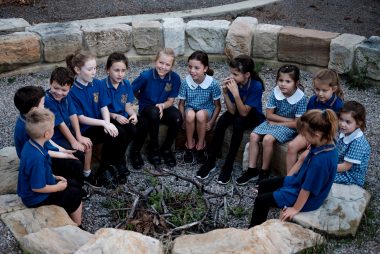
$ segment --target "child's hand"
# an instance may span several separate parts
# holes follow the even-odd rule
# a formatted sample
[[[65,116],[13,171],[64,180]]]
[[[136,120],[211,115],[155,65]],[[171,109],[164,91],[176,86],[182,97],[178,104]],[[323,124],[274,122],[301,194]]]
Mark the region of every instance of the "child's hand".
[[[117,115],[115,119],[116,121],[122,125],[127,124],[129,123],[129,119],[121,115]]]
[[[136,125],[138,121],[138,118],[136,114],[134,114],[130,116],[128,120],[130,120],[128,121],[134,125]]]
[[[210,121],[206,123],[206,131],[208,131],[212,129],[213,128],[213,124],[215,124],[211,121]]]
[[[79,151],[84,152],[85,148],[84,145],[77,141],[74,141],[71,145],[71,146],[74,150],[78,150]]]
[[[92,143],[91,139],[83,136],[78,137],[77,140],[87,149],[85,150],[90,149],[92,148]]]
[[[75,150],[70,150],[66,149],[60,153],[64,154],[63,155],[63,158],[66,159],[73,159],[78,160],[78,158],[74,156]]]
[[[104,126],[104,131],[110,135],[110,136],[114,137],[118,136],[118,130],[114,124],[110,123],[106,123]]]
[[[67,181],[66,178],[65,178],[61,176],[54,176],[55,180],[60,181]]]
[[[280,219],[283,221],[285,221],[292,220],[295,215],[299,213],[300,212],[293,207],[284,207],[280,215]]]
[[[301,154],[298,158],[299,161],[303,163],[303,162],[310,151],[311,147],[311,145],[308,145],[307,149],[301,153]]]
[[[154,105],[159,109],[160,113],[159,111],[160,116],[160,120],[162,118],[163,114],[164,107],[164,103],[161,103]]]
[[[231,78],[230,78],[228,82],[225,83],[227,88],[231,93],[234,97],[240,96],[239,95],[239,93],[237,84],[235,80]]]
[[[57,189],[57,191],[62,191],[66,189],[67,187],[67,183],[66,178],[65,180],[61,180],[56,183]]]

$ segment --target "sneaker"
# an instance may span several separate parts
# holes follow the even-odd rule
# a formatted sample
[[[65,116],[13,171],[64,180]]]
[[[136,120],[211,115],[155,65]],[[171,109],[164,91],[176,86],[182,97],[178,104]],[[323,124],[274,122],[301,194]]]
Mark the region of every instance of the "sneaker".
[[[245,185],[251,181],[254,181],[258,179],[259,172],[260,171],[256,168],[253,169],[249,169],[244,172],[242,176],[241,176],[236,180],[236,184],[241,186]]]
[[[258,184],[263,180],[268,179],[270,175],[270,170],[260,170],[258,178],[256,185],[260,185]]]
[[[194,153],[193,149],[188,149],[188,147],[185,151],[183,158],[183,159],[185,163],[190,163],[191,165],[194,161]]]
[[[90,176],[84,177],[84,184],[85,184],[95,189],[101,188],[102,186],[98,178],[91,172],[89,175]]]
[[[125,184],[127,179],[127,177],[130,173],[130,172],[127,167],[125,161],[122,161],[122,162],[116,165],[117,173],[117,179],[119,184]]]
[[[207,179],[209,177],[210,173],[216,169],[215,163],[213,164],[211,164],[207,162],[204,164],[203,164],[197,172],[196,175],[197,178],[202,179]]]
[[[176,160],[172,152],[173,151],[168,150],[164,150],[161,154],[163,158],[165,163],[168,167],[172,167],[176,166]]]
[[[129,153],[129,158],[131,161],[132,167],[137,170],[139,170],[144,166],[144,162],[141,156],[140,152],[136,151]]]
[[[228,168],[227,166],[223,166],[223,167],[220,174],[219,175],[217,182],[220,184],[225,185],[229,183],[231,179],[231,177],[232,169]]]
[[[154,166],[157,166],[161,164],[161,159],[158,152],[156,151],[152,152],[151,151],[148,155],[148,159],[149,163],[150,163]]]
[[[204,149],[198,150],[197,150],[195,154],[196,160],[198,164],[204,164],[207,160],[207,153],[205,147]]]
[[[114,189],[116,188],[118,184],[117,177],[117,170],[113,165],[109,165],[103,172],[101,176],[101,181],[103,185],[104,186],[108,188]]]

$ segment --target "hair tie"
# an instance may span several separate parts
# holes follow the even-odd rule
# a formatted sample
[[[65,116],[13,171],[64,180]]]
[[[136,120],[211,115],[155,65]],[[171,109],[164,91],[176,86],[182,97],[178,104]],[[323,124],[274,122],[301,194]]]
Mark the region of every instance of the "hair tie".
[[[326,116],[326,110],[324,108],[322,111],[322,114],[325,118]]]

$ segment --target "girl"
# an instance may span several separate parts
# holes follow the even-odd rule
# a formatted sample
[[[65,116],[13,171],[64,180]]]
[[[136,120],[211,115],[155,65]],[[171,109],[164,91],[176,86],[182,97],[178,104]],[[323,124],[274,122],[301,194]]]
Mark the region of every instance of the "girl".
[[[363,133],[366,126],[366,113],[363,105],[355,101],[346,101],[339,115],[339,121],[340,133],[337,145],[339,156],[338,172],[335,179],[335,183],[348,184],[354,184],[363,187],[371,151],[370,146]]]
[[[165,48],[158,52],[155,59],[154,68],[142,72],[132,83],[132,87],[135,94],[139,101],[139,121],[137,126],[138,130],[136,137],[132,145],[131,150],[130,157],[132,164],[135,169],[141,169],[144,163],[141,157],[140,152],[146,137],[149,131],[150,139],[148,149],[148,161],[155,166],[160,165],[162,156],[167,166],[172,167],[176,166],[176,159],[172,153],[171,148],[179,129],[182,125],[182,119],[181,114],[177,108],[173,106],[174,100],[178,95],[181,82],[179,75],[172,70],[174,65],[175,55],[173,50],[169,48]],[[160,150],[158,141],[159,127],[160,122],[167,124],[168,128],[166,138]]]
[[[99,81],[94,80],[96,72],[96,60],[94,56],[79,53],[67,56],[66,61],[67,65],[73,72],[76,76],[73,86],[68,94],[73,99],[81,126],[81,131],[83,135],[90,138],[94,144],[104,143],[101,154],[101,163],[99,172],[103,174],[103,179],[106,185],[113,186],[117,183],[113,176],[118,174],[120,178],[125,178],[129,173],[125,165],[123,160],[125,152],[123,144],[125,137],[119,135],[119,131],[110,121],[110,116],[108,108],[110,101],[105,90],[105,86],[101,86]]]
[[[278,71],[276,80],[277,84],[268,99],[266,113],[267,120],[254,129],[250,136],[249,157],[249,166],[247,171],[235,181],[239,185],[244,185],[258,177],[259,181],[269,177],[270,171],[269,166],[274,144],[276,142],[284,143],[293,138],[296,134],[296,119],[305,113],[306,109],[307,99],[302,90],[298,88],[299,84],[300,71],[295,65],[283,65]],[[257,169],[257,159],[259,151],[259,142],[263,141],[263,149],[262,170]]]
[[[211,130],[220,112],[221,108],[220,100],[221,94],[218,81],[217,81],[211,77],[214,72],[209,66],[209,62],[208,55],[202,51],[195,51],[188,57],[188,70],[190,75],[188,75],[181,85],[178,98],[179,98],[179,110],[181,113],[184,120],[184,125],[186,132],[186,150],[184,154],[184,163],[194,163],[194,150],[196,150],[196,158],[198,163],[204,163],[206,159],[205,150],[206,147],[205,138],[206,131]],[[196,127],[197,134],[198,138],[197,142],[192,138]]]
[[[233,124],[233,130],[229,150],[223,167],[218,179],[218,183],[225,184],[229,182],[233,168],[233,164],[242,140],[245,129],[253,128],[263,122],[265,118],[262,112],[262,95],[265,87],[262,80],[254,70],[255,66],[253,61],[248,55],[241,55],[229,62],[230,71],[231,75],[223,80],[223,96],[228,110],[220,117],[215,128],[212,143],[209,150],[207,162],[201,166],[196,175],[199,179],[204,179],[208,177],[211,170],[215,169],[216,159],[217,155],[220,153],[223,142],[226,129]]]
[[[122,143],[121,151],[126,151],[129,144],[135,136],[137,132],[136,124],[137,122],[137,115],[133,109],[132,104],[134,100],[134,96],[132,88],[128,80],[124,80],[128,66],[128,61],[125,55],[121,53],[115,52],[108,57],[106,64],[106,71],[109,76],[100,81],[102,86],[106,88],[108,98],[112,102],[108,106],[110,113],[111,122],[116,126],[119,132],[125,139]],[[122,166],[126,165],[125,157],[123,154],[122,159]],[[125,181],[124,177],[121,181]]]
[[[333,183],[336,172],[338,160],[338,153],[334,143],[334,139],[338,126],[336,114],[331,109],[323,110],[315,109],[307,112],[297,121],[297,129],[311,145],[302,163],[297,162],[286,177],[277,177],[261,181],[258,190],[258,195],[255,200],[250,227],[253,227],[262,223],[266,220],[270,207],[278,207],[283,209],[279,219],[284,220],[291,220],[297,213],[301,212],[311,211],[319,208],[327,196]]]
[[[310,99],[307,106],[307,110],[314,109],[332,109],[337,115],[343,104],[343,92],[341,88],[339,76],[335,71],[327,69],[323,69],[316,73],[313,79],[313,85],[315,94]],[[287,158],[287,171],[289,172],[291,168],[297,160],[297,156],[299,152],[307,147],[306,141],[302,135],[298,135],[296,138],[288,143]]]

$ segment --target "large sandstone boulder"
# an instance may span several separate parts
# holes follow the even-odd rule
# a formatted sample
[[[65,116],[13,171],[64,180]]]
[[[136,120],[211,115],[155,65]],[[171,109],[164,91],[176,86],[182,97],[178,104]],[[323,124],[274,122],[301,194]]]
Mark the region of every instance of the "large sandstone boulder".
[[[67,226],[52,228],[45,228],[35,233],[31,233],[21,238],[20,243],[22,249],[28,253],[51,254],[68,254],[73,253],[86,243],[93,238],[93,235],[75,226],[67,225]]]
[[[355,54],[355,65],[357,74],[366,74],[366,77],[376,80],[380,81],[380,36],[371,36],[369,39],[365,40],[356,47]]]
[[[39,37],[33,33],[25,32],[18,32],[7,35],[0,36],[0,73],[10,70],[15,69],[23,65],[39,62],[41,57]]]
[[[152,238],[136,232],[116,229],[110,228],[102,228],[97,231],[92,239],[91,239],[77,251],[76,250],[75,254],[83,254],[104,253],[123,254],[127,253],[140,254],[163,254],[162,245],[159,240]]]
[[[30,27],[26,28],[26,31],[35,33],[40,35],[42,41],[43,49],[43,56],[45,61],[50,63],[63,61],[68,54],[74,53],[82,49],[82,32],[79,25],[74,23],[43,23]]]
[[[249,56],[251,55],[252,41],[253,35],[255,28],[258,23],[257,19],[252,17],[237,17],[232,23],[228,31],[226,39],[225,53],[229,58],[233,58],[239,55],[244,54]]]
[[[348,185],[336,184],[334,183],[328,197],[320,208],[314,211],[308,212],[303,212],[296,215],[293,219],[293,221],[305,227],[310,228],[317,229],[327,234],[339,237],[348,236],[355,236],[361,220],[370,199],[370,195],[367,191],[356,185]]]
[[[258,24],[254,32],[253,39],[252,55],[256,58],[262,58],[266,59],[277,60],[278,37],[279,33],[282,28],[282,26],[267,24]]]
[[[5,19],[0,19],[0,34],[5,33],[17,32],[21,32],[25,31],[25,28],[30,26],[30,25],[25,19],[21,18],[9,18]]]
[[[201,50],[207,53],[224,54],[225,42],[226,36],[229,28],[230,22],[225,20],[215,20],[211,21],[197,20],[192,20],[187,23],[186,29],[186,33],[188,37],[188,42],[190,46],[193,50]]]
[[[92,23],[82,28],[84,41],[86,48],[90,51],[96,53],[97,56],[107,56],[113,52],[126,52],[130,50],[132,46],[132,27],[128,25],[124,24],[105,24],[99,23],[99,21],[95,19]]]
[[[15,147],[5,147],[0,150],[0,195],[5,194],[7,194],[16,193],[17,189],[18,173],[19,163],[19,159],[17,156],[16,152]]]
[[[17,196],[19,195],[13,194],[9,194],[5,195],[1,195],[0,198],[0,215],[2,214],[11,212],[23,209],[26,209],[25,205],[23,204],[21,198]]]
[[[160,22],[156,21],[137,21],[132,23],[133,43],[135,47],[138,54],[145,55],[155,55],[158,51],[164,44],[163,39],[162,26]]]
[[[172,48],[174,51],[176,55],[183,55],[185,52],[185,29],[186,25],[183,20],[182,18],[164,18],[163,21],[163,26],[164,40],[165,48]]]
[[[248,230],[230,228],[228,229],[218,229],[204,234],[192,235],[187,235],[179,237],[174,241],[174,245],[172,250],[172,254],[200,254],[245,253],[249,254],[297,253],[308,248],[324,243],[324,238],[320,235],[295,224],[278,220],[269,220],[264,223]]]

